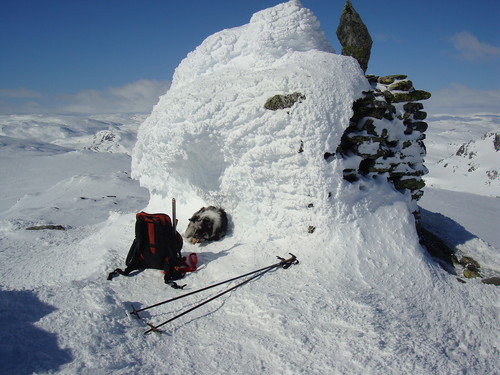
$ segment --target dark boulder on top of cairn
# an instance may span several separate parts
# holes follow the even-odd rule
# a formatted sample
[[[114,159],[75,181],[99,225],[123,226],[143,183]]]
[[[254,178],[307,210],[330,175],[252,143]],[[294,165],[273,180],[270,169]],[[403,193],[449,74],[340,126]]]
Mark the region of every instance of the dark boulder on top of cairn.
[[[336,33],[342,47],[341,55],[352,56],[358,61],[363,71],[366,72],[371,52],[372,40],[367,28],[354,8],[349,0],[347,0],[342,12]]]

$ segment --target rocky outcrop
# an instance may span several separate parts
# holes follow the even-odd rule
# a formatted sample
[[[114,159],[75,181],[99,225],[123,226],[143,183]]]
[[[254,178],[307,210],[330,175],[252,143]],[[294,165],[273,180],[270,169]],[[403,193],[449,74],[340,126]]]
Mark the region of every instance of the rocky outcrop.
[[[426,151],[424,142],[427,123],[423,121],[426,117],[421,101],[429,98],[432,94],[421,90],[415,90],[411,81],[407,79],[407,75],[395,75],[380,77],[371,75],[367,77],[372,87],[370,91],[364,93],[365,96],[354,103],[353,108],[354,114],[337,150],[344,158],[353,157],[358,160],[357,167],[344,170],[344,179],[353,182],[362,177],[385,174],[397,190],[404,192],[409,191],[413,201],[417,201],[423,194],[422,188],[426,185],[422,178],[428,171],[424,164],[424,158]],[[417,207],[414,214],[418,216]]]
[[[482,280],[482,283],[491,285],[500,286],[500,277],[491,277]]]
[[[461,145],[454,154],[444,159],[438,161],[436,168],[446,179],[447,187],[453,187],[454,183],[453,180],[455,175],[463,176],[467,176],[469,180],[467,187],[471,193],[480,193],[487,195],[496,196],[500,183],[500,170],[499,166],[500,156],[499,152],[500,146],[500,132],[488,132],[482,138],[471,140]]]
[[[305,95],[297,92],[290,94],[286,95],[282,95],[278,94],[268,99],[264,105],[266,109],[275,111],[275,110],[288,108],[292,107],[295,103],[299,102],[299,103],[306,99]]]
[[[372,40],[367,28],[354,8],[349,0],[347,0],[340,18],[339,25],[336,32],[338,38],[342,46],[341,54],[354,57],[359,63],[364,72],[366,72],[371,52]]]
[[[66,228],[60,225],[37,225],[39,226],[35,226],[27,227],[26,230],[66,230]]]
[[[499,151],[500,149],[500,133],[494,133],[494,136],[493,143],[495,151]]]
[[[121,139],[120,135],[116,132],[108,130],[101,130],[95,134],[91,145],[83,149],[95,152],[121,153],[127,153],[126,148],[120,143]]]
[[[456,274],[454,267],[458,262],[457,258],[455,254],[457,250],[451,248],[442,240],[436,235],[430,231],[420,225],[416,227],[419,237],[420,244],[426,249],[429,254],[438,260],[442,267],[452,273]]]
[[[336,151],[346,158],[352,156],[359,161],[355,167],[344,169],[344,178],[352,183],[363,176],[386,174],[397,190],[404,192],[409,191],[412,200],[416,202],[423,194],[422,188],[426,185],[421,177],[428,172],[423,163],[426,152],[423,142],[428,125],[425,121],[427,114],[422,111],[423,107],[420,101],[429,99],[431,94],[425,91],[414,89],[413,84],[405,75],[392,75],[380,77],[372,75],[367,77],[373,89],[364,93],[366,95],[354,103],[353,108],[354,114],[342,138],[341,143]],[[342,46],[342,54],[356,58],[362,69],[366,71],[371,51],[372,40],[366,27],[349,0],[346,0],[336,34]],[[414,205],[414,213],[418,217],[418,206]],[[325,153],[325,159],[329,158],[334,153]]]

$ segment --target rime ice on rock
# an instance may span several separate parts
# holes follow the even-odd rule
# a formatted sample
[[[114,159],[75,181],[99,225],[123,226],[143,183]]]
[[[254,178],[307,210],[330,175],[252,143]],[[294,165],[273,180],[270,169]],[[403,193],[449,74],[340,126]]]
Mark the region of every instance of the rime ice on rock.
[[[337,214],[330,196],[343,184],[341,160],[336,159],[327,161],[323,158],[325,152],[335,150],[352,114],[352,103],[371,87],[354,59],[335,54],[319,27],[319,23],[310,10],[303,8],[299,1],[290,1],[254,14],[249,24],[219,32],[209,37],[183,60],[176,70],[171,88],[160,100],[149,117],[140,128],[132,162],[133,175],[151,192],[150,209],[164,209],[170,197],[176,197],[180,206],[194,201],[205,204],[223,205],[232,216],[236,229],[258,227],[263,238],[267,234],[277,237],[292,230],[307,232],[309,226],[331,226]],[[305,98],[285,109],[269,110],[264,107],[266,101],[276,95],[287,95],[300,92]]]

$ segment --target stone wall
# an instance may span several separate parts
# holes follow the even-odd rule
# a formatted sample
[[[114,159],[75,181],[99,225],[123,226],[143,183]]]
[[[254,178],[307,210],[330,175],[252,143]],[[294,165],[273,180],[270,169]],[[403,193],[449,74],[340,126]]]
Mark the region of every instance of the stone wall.
[[[337,152],[345,158],[352,158],[355,165],[344,170],[344,179],[353,182],[363,177],[372,177],[376,175],[385,175],[395,188],[404,194],[408,191],[413,202],[418,201],[423,194],[422,188],[426,185],[422,178],[428,171],[424,164],[424,159],[426,152],[424,142],[427,125],[424,121],[426,117],[421,101],[430,98],[431,94],[421,90],[415,90],[411,81],[404,75],[395,75],[381,77],[371,75],[367,76],[372,87],[370,91],[364,93],[365,96],[354,103],[353,108],[354,113],[339,145]],[[418,207],[415,203],[414,213],[418,219]]]

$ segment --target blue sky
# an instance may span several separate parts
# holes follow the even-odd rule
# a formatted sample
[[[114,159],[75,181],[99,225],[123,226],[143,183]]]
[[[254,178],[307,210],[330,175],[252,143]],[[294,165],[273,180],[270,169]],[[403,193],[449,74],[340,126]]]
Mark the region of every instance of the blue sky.
[[[178,63],[208,36],[218,31],[247,23],[254,12],[276,5],[280,0],[213,0],[209,1],[137,0],[0,0],[0,114],[39,112],[89,112],[122,111],[129,107],[133,111],[149,111],[157,96],[165,92]],[[351,0],[367,26],[374,42],[367,72],[379,75],[407,73],[416,88],[438,93],[456,94],[462,101],[481,96],[489,103],[488,111],[494,110],[500,101],[500,0],[447,0],[393,1]],[[302,4],[314,12],[327,36],[338,53],[341,49],[335,33],[345,0],[302,0]]]

